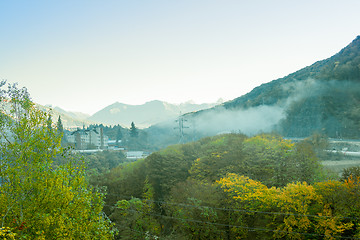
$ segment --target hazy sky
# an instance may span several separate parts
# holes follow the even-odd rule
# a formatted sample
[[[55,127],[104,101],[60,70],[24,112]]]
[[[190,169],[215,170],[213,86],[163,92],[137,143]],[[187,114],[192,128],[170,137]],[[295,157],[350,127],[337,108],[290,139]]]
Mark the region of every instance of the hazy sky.
[[[330,57],[351,42],[360,32],[360,0],[354,0],[250,0],[223,1],[205,0],[69,0],[54,1],[26,0],[1,0],[0,5],[0,78],[27,87],[34,101],[43,104],[50,104],[61,107],[67,110],[93,113],[116,101],[131,104],[141,104],[154,99],[162,100],[172,103],[180,103],[191,99],[198,103],[207,102],[215,102],[219,97],[228,100],[241,96],[261,84],[282,77],[322,59]]]

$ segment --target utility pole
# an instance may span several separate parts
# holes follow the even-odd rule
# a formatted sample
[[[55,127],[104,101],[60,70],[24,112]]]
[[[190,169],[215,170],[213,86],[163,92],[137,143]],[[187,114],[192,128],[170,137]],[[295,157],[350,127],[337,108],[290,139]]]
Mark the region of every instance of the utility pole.
[[[186,128],[190,128],[186,126],[184,126],[184,122],[188,122],[187,121],[181,113],[180,111],[180,115],[176,121],[177,123],[178,121],[178,127],[173,128],[175,129],[179,129],[179,143],[183,143],[184,139],[184,129]]]

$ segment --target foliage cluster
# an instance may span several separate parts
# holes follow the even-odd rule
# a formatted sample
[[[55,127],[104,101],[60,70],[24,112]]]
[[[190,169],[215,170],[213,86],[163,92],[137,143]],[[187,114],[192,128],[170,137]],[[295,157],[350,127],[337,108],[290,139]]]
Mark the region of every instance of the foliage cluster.
[[[104,151],[88,154],[85,153],[81,155],[86,163],[87,169],[88,174],[99,174],[104,173],[108,171],[113,168],[117,167],[120,164],[126,163],[127,161],[125,154],[121,151],[116,151],[106,150]]]
[[[111,224],[102,212],[103,204],[103,194],[89,186],[85,178],[85,166],[83,160],[61,147],[61,135],[51,124],[48,114],[35,108],[26,90],[17,88],[16,85],[9,85],[8,90],[2,90],[1,97],[0,130],[1,137],[0,152],[0,214],[1,234],[16,234],[16,239],[112,239],[113,234],[111,228]],[[61,164],[54,165],[54,158],[61,159]]]
[[[337,181],[330,181],[318,182],[310,185],[305,182],[300,182],[288,183],[285,187],[279,188],[273,187],[269,188],[261,183],[236,174],[229,174],[218,182],[227,194],[228,198],[228,206],[238,209],[243,209],[243,212],[232,212],[232,219],[239,219],[240,226],[251,228],[258,228],[266,226],[263,231],[254,232],[246,231],[241,233],[240,238],[263,239],[270,239],[274,238],[279,239],[285,238],[290,239],[307,239],[310,235],[312,238],[331,239],[335,239],[341,237],[353,237],[358,238],[360,234],[358,227],[360,221],[359,214],[356,208],[360,203],[357,197],[360,192],[360,186],[351,178],[343,182]],[[348,200],[352,202],[352,205],[347,204]],[[232,232],[236,232],[238,228],[234,228]]]
[[[317,229],[304,227],[286,225],[290,221],[300,221],[299,218],[292,219],[287,215],[273,215],[265,216],[257,211],[308,215],[333,214],[334,211],[327,201],[331,198],[326,191],[319,193],[321,184],[316,183],[323,174],[311,141],[295,143],[273,134],[263,134],[251,137],[240,134],[227,134],[204,138],[192,143],[174,145],[154,153],[145,159],[117,167],[91,182],[95,185],[108,187],[105,211],[120,231],[118,238],[153,239],[157,237],[172,239],[267,239],[298,236],[301,238],[306,235],[297,235],[293,232],[311,233],[323,235],[356,234],[355,223],[349,224],[341,219],[334,223],[334,229],[329,230],[325,227]],[[325,182],[337,185],[344,189],[353,183]],[[336,210],[336,217],[342,216],[341,210]],[[358,187],[354,183],[350,193]],[[349,210],[349,216],[357,213]],[[308,198],[297,198],[305,194]],[[262,231],[263,226],[271,230]],[[306,205],[301,209],[303,200]],[[334,205],[336,209],[340,209],[339,205]],[[238,211],[233,209],[243,209]]]

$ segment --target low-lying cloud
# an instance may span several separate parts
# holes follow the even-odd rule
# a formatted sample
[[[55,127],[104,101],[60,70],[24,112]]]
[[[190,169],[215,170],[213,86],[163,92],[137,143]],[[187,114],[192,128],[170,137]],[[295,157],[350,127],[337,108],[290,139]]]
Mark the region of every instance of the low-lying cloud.
[[[235,109],[226,109],[222,106],[203,112],[192,118],[188,118],[188,124],[190,128],[193,128],[193,132],[197,132],[206,135],[212,135],[229,132],[240,132],[248,135],[252,135],[264,132],[269,132],[273,130],[275,126],[279,124],[280,120],[286,118],[286,111],[292,103],[316,96],[323,96],[331,94],[335,92],[353,92],[360,91],[360,84],[356,82],[352,81],[322,80],[309,79],[305,80],[298,80],[281,85],[282,91],[286,92],[287,98],[280,99],[276,105],[263,105],[246,109]]]
[[[272,130],[274,126],[284,117],[284,108],[277,106],[273,106],[264,105],[244,110],[229,110],[222,107],[219,107],[214,110],[205,112],[194,119],[189,121],[189,125],[197,132],[208,135],[212,135],[229,132],[240,132],[248,135],[252,135],[261,132],[267,132]]]

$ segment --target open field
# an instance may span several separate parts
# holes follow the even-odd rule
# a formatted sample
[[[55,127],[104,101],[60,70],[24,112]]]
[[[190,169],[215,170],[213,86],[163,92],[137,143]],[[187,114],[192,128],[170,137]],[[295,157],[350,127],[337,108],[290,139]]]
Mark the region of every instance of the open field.
[[[343,169],[351,167],[360,166],[360,159],[351,160],[347,159],[342,159],[344,160],[335,160],[337,161],[332,160],[322,161],[322,165],[324,166],[333,172],[338,174],[340,175]]]

